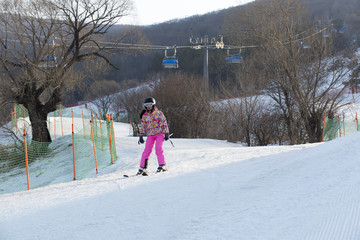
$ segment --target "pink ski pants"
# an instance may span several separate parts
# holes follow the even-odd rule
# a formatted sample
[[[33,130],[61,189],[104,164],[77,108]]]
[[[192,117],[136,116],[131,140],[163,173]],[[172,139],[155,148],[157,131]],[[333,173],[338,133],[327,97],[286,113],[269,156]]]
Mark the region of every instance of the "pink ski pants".
[[[152,152],[152,150],[155,143],[155,152],[157,156],[158,164],[161,165],[166,165],[165,160],[163,152],[164,134],[160,133],[162,134],[159,134],[151,136],[147,136],[147,138],[145,144],[145,148],[142,155],[140,165],[140,167],[144,167],[145,165],[145,159],[148,159]]]

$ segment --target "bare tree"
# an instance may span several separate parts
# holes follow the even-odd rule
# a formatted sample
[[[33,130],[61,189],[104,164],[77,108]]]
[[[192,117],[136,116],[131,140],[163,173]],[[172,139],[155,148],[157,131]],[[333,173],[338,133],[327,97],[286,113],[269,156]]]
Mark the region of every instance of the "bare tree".
[[[252,41],[256,46],[251,53],[257,56],[267,73],[268,87],[268,95],[275,100],[282,111],[288,131],[288,135],[291,144],[307,141],[313,142],[321,140],[321,120],[324,113],[333,113],[340,107],[340,98],[343,91],[342,80],[350,72],[353,66],[351,60],[345,58],[337,57],[332,46],[332,38],[325,38],[324,33],[331,32],[331,25],[323,27],[317,34],[314,25],[306,21],[306,11],[299,1],[289,0],[272,0],[268,1],[256,1],[247,13],[238,18],[241,26],[249,27],[241,40],[246,41]],[[339,89],[335,94],[334,89]]]
[[[228,101],[227,107],[230,112],[230,116],[232,124],[231,127],[233,132],[239,132],[240,141],[245,141],[248,146],[254,145],[254,124],[257,118],[261,118],[261,108],[264,107],[259,95],[259,91],[263,84],[265,72],[261,69],[258,68],[254,57],[250,57],[234,70],[237,82],[237,92],[234,93],[232,90],[225,87],[223,91]]]
[[[236,122],[237,129],[242,131],[241,132],[242,137],[243,136],[247,146],[251,146],[253,141],[252,133],[253,128],[253,124],[255,120],[257,110],[258,106],[258,96],[254,95],[253,96],[245,97],[240,98],[235,101],[231,102],[229,102],[230,112],[231,110],[231,115]]]
[[[154,88],[153,95],[167,118],[171,131],[175,133],[177,137],[188,137],[192,138],[207,137],[212,130],[209,125],[213,112],[213,108],[209,101],[205,90],[204,81],[202,77],[194,75],[184,74],[179,73],[177,74],[170,74],[158,81]]]
[[[140,123],[140,113],[143,108],[143,103],[146,98],[152,96],[152,88],[150,88],[147,84],[136,87],[132,88],[131,88],[116,95],[116,97],[115,101],[113,105],[115,109],[120,109],[125,108],[127,112],[129,121],[136,125]]]
[[[278,112],[273,109],[262,108],[258,108],[258,111],[254,119],[253,128],[253,135],[257,145],[261,146],[265,146],[269,144],[273,144],[277,143],[281,144],[284,130],[283,132],[284,126],[280,123],[282,123],[281,116]]]
[[[110,63],[106,54],[108,49],[102,44],[101,37],[124,16],[130,13],[131,7],[130,0],[32,0],[28,1],[2,0],[0,4],[2,11],[0,15],[0,65],[2,77],[1,88],[1,103],[14,102],[24,105],[28,110],[31,123],[33,140],[50,143],[51,139],[46,123],[46,118],[48,113],[55,110],[57,105],[61,100],[63,90],[77,80],[76,76],[69,74],[77,62],[85,61],[99,58]]]
[[[92,104],[93,103],[96,107],[98,111],[101,115],[101,119],[106,120],[107,118],[108,111],[110,108],[114,103],[116,99],[116,94],[117,92],[120,88],[118,83],[114,81],[105,80],[101,80],[93,83],[90,87],[88,97],[88,98]]]

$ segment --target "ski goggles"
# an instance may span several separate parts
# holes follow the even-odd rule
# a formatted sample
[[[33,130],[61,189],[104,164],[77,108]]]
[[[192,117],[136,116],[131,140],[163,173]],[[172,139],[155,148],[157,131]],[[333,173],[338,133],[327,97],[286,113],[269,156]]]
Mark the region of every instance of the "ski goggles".
[[[148,103],[144,103],[145,108],[146,107],[150,107],[156,104],[149,102]]]

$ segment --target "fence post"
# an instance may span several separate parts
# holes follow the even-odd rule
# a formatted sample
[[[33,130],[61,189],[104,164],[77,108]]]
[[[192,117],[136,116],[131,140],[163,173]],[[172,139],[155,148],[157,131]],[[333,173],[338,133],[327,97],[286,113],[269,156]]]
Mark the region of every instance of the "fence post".
[[[54,115],[54,137],[56,140],[56,119]]]
[[[14,119],[15,125],[14,123],[15,128],[15,132],[16,132],[17,126],[16,111],[16,104],[14,104]]]
[[[71,112],[72,120],[72,125],[74,125],[74,119],[73,112],[73,108],[71,108]]]
[[[340,120],[340,116],[338,113],[338,123],[339,135],[340,139],[341,137],[341,125]]]
[[[114,126],[113,121],[113,117],[111,113],[111,120],[112,132],[112,136],[114,141],[114,145],[115,155],[117,157],[116,143],[115,136]]]
[[[358,123],[358,119],[357,114],[356,112],[356,126],[358,132],[359,130]]]
[[[11,110],[11,114],[12,128],[11,127],[12,131],[14,127],[14,114],[13,110]]]
[[[74,122],[73,113],[73,109],[71,109],[72,119],[72,142],[73,158],[73,171],[74,175],[73,179],[75,182],[76,178],[76,174],[75,161],[75,148],[74,133]]]
[[[110,116],[110,115],[107,116],[108,122],[109,132],[110,148],[111,162],[113,165],[113,156],[112,151],[113,153],[112,148],[112,142],[111,131]]]
[[[95,144],[93,130],[93,123],[92,125],[93,119],[93,114],[91,110],[91,118],[90,122],[91,128],[91,134],[93,145],[94,156],[95,160],[96,174],[98,174],[98,169],[97,162],[96,153]]]
[[[74,124],[72,124],[72,141],[73,157],[73,171],[74,175],[73,180],[76,180],[76,176],[75,163],[75,148],[74,144],[75,146],[74,135]]]
[[[131,136],[131,130],[132,124],[130,119],[129,128],[129,136]]]
[[[325,129],[326,117],[326,113],[324,113],[323,127],[322,140],[323,143],[324,141],[324,137]]]
[[[51,135],[51,125],[52,111],[49,118],[49,132]]]
[[[100,126],[100,130],[101,144],[101,149],[103,152],[103,144],[102,131],[101,120],[102,122],[101,116],[100,114],[99,124]]]
[[[344,134],[343,132],[344,138],[346,136],[345,127],[345,120],[344,111],[343,114],[343,128]]]
[[[63,135],[63,124],[62,117],[61,106],[61,102],[60,104],[60,115],[61,123],[61,127],[62,137]]]
[[[83,129],[83,134],[85,138],[85,129],[84,118],[83,109],[82,111],[82,115]]]
[[[26,166],[27,182],[27,190],[29,190],[29,173],[28,158],[27,148],[26,137],[26,133],[24,129],[24,143],[25,159]]]

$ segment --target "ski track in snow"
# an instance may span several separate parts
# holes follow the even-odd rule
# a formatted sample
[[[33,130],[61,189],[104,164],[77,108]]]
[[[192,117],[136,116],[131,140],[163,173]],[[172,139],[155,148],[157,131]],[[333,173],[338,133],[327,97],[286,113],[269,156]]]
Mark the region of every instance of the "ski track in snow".
[[[360,239],[360,198],[359,200],[360,192],[360,183],[349,188],[340,195],[338,199],[334,202],[329,204],[331,208],[335,209],[335,212],[331,212],[328,216],[317,225],[316,226],[314,231],[310,235],[306,237],[306,240],[320,240],[318,239],[335,240],[343,239],[350,240],[356,240]]]
[[[119,159],[115,164],[101,171],[98,175],[92,173],[89,178],[15,193],[0,195],[0,240],[32,240],[43,239],[50,240],[107,239],[116,240],[121,239],[132,240],[144,239],[207,240],[227,239],[246,240],[360,240],[360,163],[360,151],[358,151],[359,133],[329,142],[290,146],[247,147],[222,141],[206,139],[173,139],[175,149],[168,142],[164,145],[169,171],[158,174],[154,173],[157,167],[156,156],[152,154],[149,163],[150,176],[124,178],[123,174],[136,174],[143,145],[137,145],[137,138],[127,137],[128,125],[116,124],[117,130],[116,140]]]

